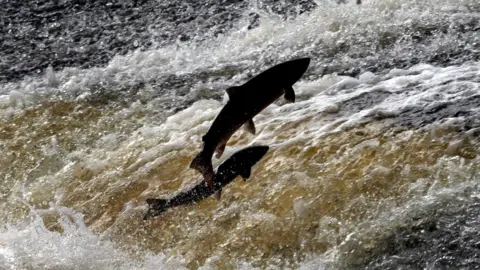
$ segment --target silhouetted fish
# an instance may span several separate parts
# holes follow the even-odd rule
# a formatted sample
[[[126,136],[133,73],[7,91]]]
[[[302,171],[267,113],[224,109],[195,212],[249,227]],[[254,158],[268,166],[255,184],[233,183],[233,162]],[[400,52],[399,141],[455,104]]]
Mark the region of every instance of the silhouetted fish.
[[[238,151],[230,157],[219,166],[215,175],[215,182],[213,190],[209,187],[205,180],[204,180],[192,188],[182,192],[170,199],[147,199],[146,201],[149,207],[144,219],[149,219],[160,214],[169,208],[192,203],[200,201],[212,195],[231,182],[239,175],[245,180],[249,178],[251,173],[251,168],[265,155],[269,148],[268,146],[251,146]]]
[[[229,96],[229,100],[215,119],[212,124],[206,135],[202,137],[203,143],[203,149],[191,162],[190,167],[199,171],[203,176],[208,185],[213,189],[213,182],[214,174],[211,159],[214,152],[217,151],[216,158],[221,157],[226,144],[232,135],[243,125],[250,133],[255,134],[255,125],[251,119],[284,94],[286,101],[295,102],[295,95],[292,85],[300,79],[309,66],[310,58],[301,58],[282,63],[267,70],[256,76],[244,84],[240,86],[231,87],[226,90]]]

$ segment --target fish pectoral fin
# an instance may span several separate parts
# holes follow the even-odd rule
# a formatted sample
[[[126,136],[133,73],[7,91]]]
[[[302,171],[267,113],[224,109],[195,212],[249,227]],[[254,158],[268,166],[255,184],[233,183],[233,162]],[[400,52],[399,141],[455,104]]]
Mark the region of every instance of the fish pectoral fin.
[[[220,200],[221,198],[222,189],[220,189],[214,193],[213,196],[216,200]]]
[[[251,173],[251,169],[248,169],[240,173],[240,175],[244,180],[245,181],[250,177]]]
[[[255,135],[256,131],[255,125],[253,121],[253,119],[251,119],[248,121],[243,125],[244,129],[245,130],[250,133],[254,135]]]
[[[285,100],[286,100],[291,103],[294,103],[295,101],[295,93],[292,86],[288,86],[284,88],[285,92],[284,96]]]
[[[200,171],[201,165],[204,159],[202,153],[198,153],[191,162],[189,167],[192,169],[194,169]]]
[[[237,95],[240,89],[240,87],[236,86],[232,86],[234,87],[230,87],[225,90],[229,96],[229,98],[231,101],[233,97]]]
[[[218,146],[216,149],[216,154],[215,156],[218,160],[221,157],[225,149],[226,145],[225,144]]]
[[[215,188],[215,184],[214,181],[215,175],[212,168],[211,169],[211,165],[203,174],[204,179],[207,184],[210,188],[212,190],[216,189]]]

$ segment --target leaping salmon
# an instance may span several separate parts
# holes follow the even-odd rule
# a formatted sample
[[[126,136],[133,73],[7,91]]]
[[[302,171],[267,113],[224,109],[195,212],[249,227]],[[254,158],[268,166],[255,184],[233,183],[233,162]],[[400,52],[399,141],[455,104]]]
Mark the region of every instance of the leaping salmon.
[[[205,180],[204,180],[192,188],[182,192],[170,199],[147,199],[148,209],[147,213],[144,218],[146,220],[154,217],[165,211],[169,208],[192,203],[200,201],[218,192],[225,186],[234,180],[239,175],[245,180],[249,178],[251,174],[251,169],[266,153],[270,148],[267,146],[252,146],[243,149],[235,153],[219,166],[215,175],[215,182],[213,190],[209,187]]]
[[[256,130],[252,119],[259,113],[282,95],[290,102],[295,102],[295,95],[292,85],[300,79],[309,66],[310,58],[302,58],[285,62],[277,65],[261,73],[242,85],[231,87],[226,90],[229,100],[217,116],[205,136],[202,137],[203,147],[201,151],[193,160],[189,167],[197,170],[203,175],[206,182],[211,189],[214,189],[214,174],[211,159],[215,151],[216,157],[220,158],[230,137],[243,125],[246,131],[255,134]]]

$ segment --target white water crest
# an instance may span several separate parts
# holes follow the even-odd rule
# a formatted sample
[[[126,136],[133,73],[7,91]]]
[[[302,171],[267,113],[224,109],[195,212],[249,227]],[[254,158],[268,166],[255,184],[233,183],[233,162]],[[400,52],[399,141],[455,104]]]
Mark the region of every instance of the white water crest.
[[[219,71],[232,66],[239,68],[245,72],[226,79],[221,77],[190,84],[192,92],[211,87],[215,89],[243,82],[246,78],[271,65],[280,61],[302,56],[315,56],[311,64],[310,71],[314,73],[310,79],[318,79],[323,67],[333,61],[339,61],[338,65],[361,65],[362,61],[383,57],[419,57],[423,54],[438,53],[463,45],[464,41],[456,39],[457,29],[464,23],[474,22],[479,19],[478,13],[469,12],[469,7],[474,7],[478,4],[475,0],[407,1],[395,1],[377,0],[366,2],[359,6],[353,4],[339,5],[331,3],[323,3],[311,12],[298,15],[295,19],[288,20],[257,10],[252,3],[250,10],[261,14],[259,27],[250,30],[246,28],[246,18],[238,23],[238,27],[226,34],[200,43],[193,41],[180,43],[146,51],[135,51],[123,56],[116,56],[104,67],[81,69],[71,67],[60,70],[48,68],[45,72],[45,78],[27,77],[23,81],[3,84],[0,88],[0,105],[8,105],[7,99],[10,95],[10,105],[15,106],[19,100],[27,104],[53,96],[81,98],[99,87],[124,89],[130,87],[137,88],[142,84],[150,85],[170,74],[180,76],[204,71],[211,72]],[[413,28],[449,27],[449,33],[435,35],[429,44],[415,45],[411,40],[413,33],[408,32]],[[394,46],[382,48],[382,43],[388,42],[388,35],[395,36]],[[480,36],[473,36],[474,43],[466,46],[478,44]],[[366,54],[363,58],[359,53]]]
[[[57,207],[51,204],[49,209],[41,210],[32,209],[31,215],[23,220],[13,224],[5,225],[0,232],[0,263],[3,269],[131,269],[187,269],[180,258],[169,258],[162,254],[130,254],[122,250],[110,241],[104,239],[87,228],[83,220],[82,215],[64,207]],[[42,215],[57,214],[62,232],[56,232],[46,227]]]

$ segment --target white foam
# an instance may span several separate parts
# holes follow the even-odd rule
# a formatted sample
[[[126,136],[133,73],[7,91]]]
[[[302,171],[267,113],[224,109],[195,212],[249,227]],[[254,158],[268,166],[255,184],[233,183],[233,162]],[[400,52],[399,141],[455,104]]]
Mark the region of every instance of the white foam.
[[[136,254],[137,258],[132,258],[129,254],[111,242],[94,233],[87,228],[81,215],[67,208],[57,207],[51,205],[50,209],[39,211],[32,209],[33,213],[31,217],[26,219],[22,222],[5,226],[0,232],[0,240],[2,244],[0,250],[0,263],[3,269],[110,269],[139,269],[187,269],[184,261],[177,257],[168,257],[161,253],[157,254],[145,253],[142,257],[141,253]],[[50,213],[60,214],[59,222],[64,232],[50,231],[45,225],[41,216]]]
[[[317,94],[321,93],[340,81],[341,81],[343,77],[335,74],[328,74],[324,76],[323,76],[319,79],[307,82],[300,82],[295,85],[295,91],[296,95],[302,95],[313,96]]]
[[[412,72],[411,71],[402,69],[395,68],[391,70],[390,70],[387,76],[394,77],[403,77],[408,75]]]
[[[9,95],[10,103],[10,104],[12,107],[19,106],[24,106],[25,104],[25,98],[24,94],[18,91],[14,90],[12,90]]]
[[[243,68],[264,63],[266,59],[286,59],[298,55],[303,55],[323,49],[334,52],[338,46],[345,43],[353,45],[358,42],[378,42],[379,34],[387,32],[397,32],[400,26],[409,29],[411,24],[425,23],[440,24],[452,16],[451,12],[459,13],[458,18],[466,15],[457,8],[472,4],[470,0],[442,0],[438,1],[428,0],[421,3],[414,1],[397,1],[374,0],[363,3],[361,6],[328,4],[322,2],[315,10],[300,15],[294,20],[284,20],[278,16],[255,9],[255,5],[251,5],[250,9],[232,31],[201,43],[195,41],[174,44],[157,49],[131,52],[123,56],[115,56],[106,66],[87,69],[80,69],[72,67],[54,71],[52,67],[46,69],[46,78],[34,78],[28,77],[17,83],[8,83],[0,86],[0,94],[16,91],[28,96],[29,102],[34,102],[38,94],[53,93],[76,97],[85,92],[89,92],[101,85],[109,87],[110,89],[136,87],[141,84],[148,84],[169,74],[194,74],[199,71],[212,71],[221,70],[232,64]],[[388,75],[394,77],[405,76],[414,71],[430,68],[426,65],[419,64],[412,70],[393,69]],[[250,10],[260,14],[259,27],[247,31]],[[244,82],[246,74],[238,74],[227,82],[217,82],[223,86]],[[323,58],[313,60],[310,69],[315,70],[322,65]],[[352,78],[341,87],[351,88],[356,84]],[[405,85],[407,78],[397,78],[399,84]],[[445,6],[456,7],[455,11],[445,10]],[[368,83],[372,83],[375,79],[370,76]],[[199,89],[200,86],[194,86],[192,90]],[[443,40],[439,40],[439,46],[448,44],[441,44]],[[366,72],[361,80],[366,80]],[[408,43],[403,46],[409,47]]]
[[[376,166],[370,171],[370,175],[371,174],[375,176],[382,176],[384,177],[388,175],[392,170],[388,168],[381,166]]]
[[[118,146],[122,136],[119,134],[115,133],[111,133],[101,137],[96,143],[96,147],[111,151],[116,149]]]
[[[380,79],[379,76],[378,76],[371,72],[363,72],[359,77],[359,81],[363,83],[374,84],[381,80]]]
[[[50,65],[49,65],[46,70],[46,83],[51,87],[58,87],[60,83],[57,78],[53,70],[53,67]]]
[[[458,150],[466,143],[466,139],[465,137],[451,142],[450,142],[448,146],[447,145],[446,153],[449,155],[454,155],[458,154]]]
[[[366,140],[354,146],[352,149],[353,152],[362,150],[367,149],[376,149],[380,146],[380,142],[379,140],[375,138],[375,139]]]
[[[327,91],[328,94],[333,95],[339,93],[348,93],[354,91],[354,87],[358,86],[360,83],[357,79],[349,77],[342,77],[344,78],[340,81],[331,86]]]
[[[10,96],[8,95],[0,95],[0,109],[4,109],[10,106],[11,104]]]
[[[308,213],[309,208],[310,204],[308,201],[302,198],[296,198],[294,201],[293,206],[293,210],[296,216],[300,218],[301,218],[305,217]]]
[[[42,151],[45,156],[52,156],[56,155],[59,151],[59,147],[57,138],[56,136],[52,136],[49,144],[45,145],[42,147]]]

